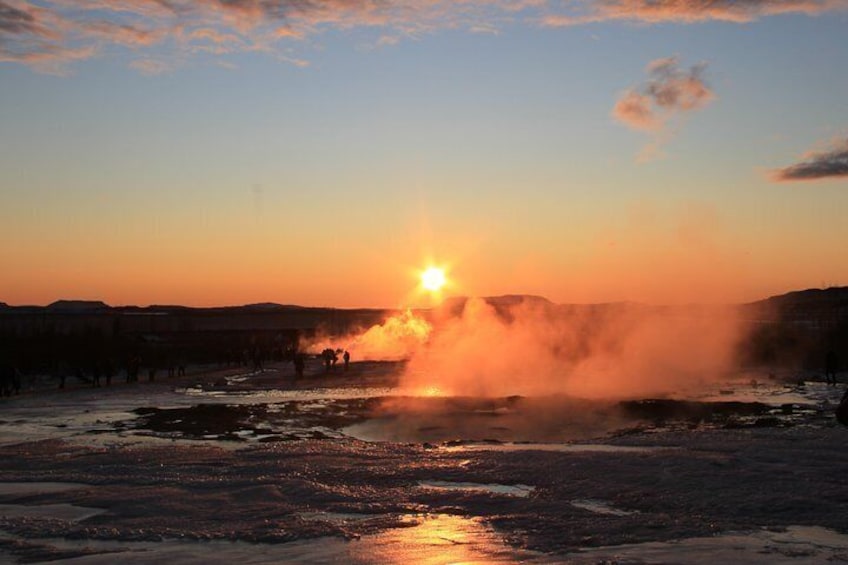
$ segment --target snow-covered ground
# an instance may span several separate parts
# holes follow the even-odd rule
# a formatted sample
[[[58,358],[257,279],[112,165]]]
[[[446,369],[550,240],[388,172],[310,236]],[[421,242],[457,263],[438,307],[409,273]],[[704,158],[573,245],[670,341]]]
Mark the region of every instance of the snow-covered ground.
[[[724,383],[693,397],[602,402],[570,399],[412,399],[394,394],[395,365],[361,363],[348,373],[293,382],[283,366],[259,374],[217,373],[170,381],[41,392],[0,400],[0,562],[135,563],[326,563],[572,562],[577,563],[830,563],[848,560],[848,499],[846,431],[831,414],[843,391],[817,382],[795,387],[779,384]]]

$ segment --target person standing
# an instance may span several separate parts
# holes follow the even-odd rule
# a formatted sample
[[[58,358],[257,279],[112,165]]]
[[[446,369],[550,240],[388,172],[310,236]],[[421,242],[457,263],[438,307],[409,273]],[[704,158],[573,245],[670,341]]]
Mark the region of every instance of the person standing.
[[[827,384],[836,384],[837,380],[836,376],[838,369],[838,357],[835,351],[831,349],[827,353],[825,367],[825,376]]]

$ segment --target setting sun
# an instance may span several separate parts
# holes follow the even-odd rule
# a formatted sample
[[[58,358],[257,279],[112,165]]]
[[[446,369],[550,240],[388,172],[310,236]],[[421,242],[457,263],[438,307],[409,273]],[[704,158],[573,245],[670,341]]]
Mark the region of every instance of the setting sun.
[[[445,285],[446,281],[445,271],[443,269],[436,267],[430,267],[421,273],[421,283],[423,288],[432,292],[437,292]]]

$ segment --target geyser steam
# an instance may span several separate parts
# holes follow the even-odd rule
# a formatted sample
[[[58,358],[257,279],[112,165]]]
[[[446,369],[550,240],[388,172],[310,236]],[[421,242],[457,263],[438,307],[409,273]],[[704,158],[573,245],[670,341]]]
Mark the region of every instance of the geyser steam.
[[[313,352],[319,352],[326,348],[334,349],[340,347],[350,352],[354,360],[395,360],[408,359],[425,344],[432,330],[432,326],[425,320],[408,310],[400,314],[389,318],[381,324],[375,325],[365,331],[341,337],[332,338],[321,336],[299,345],[302,350]]]
[[[435,330],[430,340],[411,357],[402,384],[413,390],[433,386],[450,395],[489,396],[564,394],[587,398],[623,398],[649,394],[660,394],[690,389],[725,376],[733,366],[734,350],[740,336],[740,324],[736,316],[725,310],[684,309],[664,310],[632,305],[616,305],[571,309],[537,301],[524,301],[505,307],[494,307],[481,299],[468,300],[459,316],[447,320]]]
[[[434,311],[431,323],[408,311],[349,339],[349,346],[356,359],[408,359],[400,387],[411,395],[432,395],[434,390],[443,395],[489,397],[517,395],[536,396],[559,394],[585,398],[628,398],[691,391],[727,376],[734,367],[735,350],[745,328],[733,309],[697,307],[654,307],[622,304],[575,307],[559,306],[540,300],[488,301],[470,298],[457,312]]]

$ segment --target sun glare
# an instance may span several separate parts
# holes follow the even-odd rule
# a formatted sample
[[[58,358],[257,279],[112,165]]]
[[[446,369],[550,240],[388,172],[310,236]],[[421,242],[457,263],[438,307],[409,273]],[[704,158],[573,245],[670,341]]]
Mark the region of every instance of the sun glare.
[[[446,276],[443,269],[436,267],[430,267],[421,273],[421,283],[423,288],[431,292],[437,292],[446,284]]]

